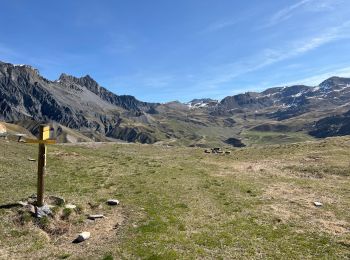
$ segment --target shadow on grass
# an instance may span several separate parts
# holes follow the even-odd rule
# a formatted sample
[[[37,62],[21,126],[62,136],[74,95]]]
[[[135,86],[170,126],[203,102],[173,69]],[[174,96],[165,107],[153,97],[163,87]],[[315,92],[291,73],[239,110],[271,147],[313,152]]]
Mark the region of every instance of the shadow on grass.
[[[6,204],[0,205],[0,209],[10,209],[16,207],[21,207],[22,205],[18,203],[8,203],[10,204]]]

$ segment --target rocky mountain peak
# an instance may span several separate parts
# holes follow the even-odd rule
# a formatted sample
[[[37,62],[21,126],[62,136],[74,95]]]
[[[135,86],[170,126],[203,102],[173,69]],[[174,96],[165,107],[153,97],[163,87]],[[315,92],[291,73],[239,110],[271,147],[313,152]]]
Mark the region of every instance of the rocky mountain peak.
[[[80,78],[79,79],[79,83],[87,88],[91,91],[96,94],[99,94],[100,92],[100,87],[98,83],[91,77],[88,75],[85,76]]]
[[[320,88],[325,90],[333,88],[335,86],[345,86],[350,84],[350,78],[345,78],[333,76],[322,82],[319,86]]]
[[[62,73],[59,78],[60,81],[73,82],[79,78],[77,78],[76,77],[63,73]]]
[[[2,69],[6,69],[11,71],[15,70],[19,72],[23,72],[32,73],[39,75],[39,70],[29,65],[21,64],[14,64],[3,62],[0,61],[0,66]]]
[[[101,88],[97,82],[89,75],[84,76],[79,78],[74,76],[69,75],[64,73],[62,73],[59,78],[59,81],[63,82],[72,83],[78,84],[78,85],[86,87],[89,90],[96,94],[99,94],[100,92],[100,88]]]
[[[127,95],[117,95],[113,93],[105,88],[101,86],[89,75],[84,76],[79,78],[69,75],[62,73],[58,80],[62,83],[71,84],[76,84],[87,89],[99,97],[103,100],[109,103],[123,108],[127,110],[137,111],[139,112],[142,110],[148,111],[152,107],[156,105],[151,103],[144,102],[138,101],[135,97]]]
[[[3,79],[7,78],[11,78],[12,81],[19,83],[26,81],[33,83],[44,79],[40,76],[39,71],[31,66],[27,65],[21,65],[23,64],[18,65],[10,64],[12,63],[1,62],[0,65],[0,81]],[[49,82],[49,80],[45,79],[46,82]]]

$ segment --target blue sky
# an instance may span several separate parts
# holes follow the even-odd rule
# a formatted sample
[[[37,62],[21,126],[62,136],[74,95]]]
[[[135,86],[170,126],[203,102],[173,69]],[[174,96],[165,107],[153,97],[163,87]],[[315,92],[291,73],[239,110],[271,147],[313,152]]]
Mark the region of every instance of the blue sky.
[[[226,96],[248,91],[260,91],[269,87],[289,85],[299,83],[315,85],[332,75],[350,76],[350,0],[249,0],[245,1],[223,0],[99,0],[62,0],[58,1],[36,0],[1,0],[0,16],[2,21],[0,29],[0,60],[18,64],[29,64],[39,69],[42,75],[52,80],[57,79],[62,72],[77,76],[90,75],[103,86],[118,94],[131,94],[144,101],[164,102],[173,100],[188,101],[194,98],[208,97],[220,99]]]

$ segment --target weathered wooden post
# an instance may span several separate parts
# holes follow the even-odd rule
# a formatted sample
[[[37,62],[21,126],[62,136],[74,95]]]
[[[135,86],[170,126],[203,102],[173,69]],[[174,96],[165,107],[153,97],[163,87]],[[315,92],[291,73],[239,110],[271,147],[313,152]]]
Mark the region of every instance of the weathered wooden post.
[[[27,144],[28,143],[38,143],[39,145],[38,158],[38,169],[37,190],[37,206],[41,208],[44,204],[44,179],[46,164],[46,144],[53,144],[57,141],[54,140],[50,140],[50,136],[52,139],[52,132],[50,135],[50,127],[45,125],[40,125],[39,128],[39,140],[31,139],[26,139]]]
[[[37,206],[41,207],[44,203],[44,178],[46,163],[46,145],[43,143],[39,143],[38,160],[38,170],[37,197]],[[40,125],[39,130],[39,140],[45,140],[44,136],[47,128],[49,132],[49,127],[42,125]]]

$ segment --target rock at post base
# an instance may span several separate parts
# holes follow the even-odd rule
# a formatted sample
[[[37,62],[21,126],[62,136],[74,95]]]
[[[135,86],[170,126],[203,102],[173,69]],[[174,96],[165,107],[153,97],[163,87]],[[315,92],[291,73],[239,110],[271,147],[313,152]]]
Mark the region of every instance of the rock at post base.
[[[119,205],[120,204],[119,200],[113,199],[109,199],[108,201],[107,199],[107,204],[110,205]]]
[[[32,216],[36,216],[36,211],[35,206],[34,206],[30,204],[26,204],[28,205],[24,206],[25,211],[29,212]]]
[[[44,205],[41,207],[35,207],[35,216],[38,218],[46,217],[47,216],[52,215],[52,212],[49,206],[48,205]]]
[[[83,232],[79,234],[77,238],[72,242],[74,243],[79,243],[84,241],[90,238],[90,232]]]

